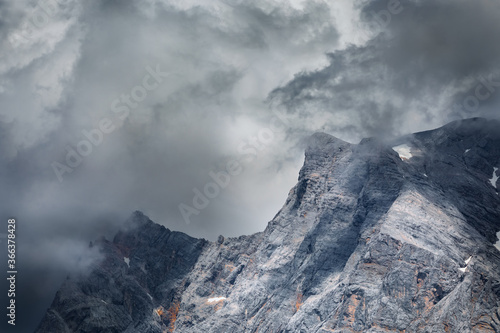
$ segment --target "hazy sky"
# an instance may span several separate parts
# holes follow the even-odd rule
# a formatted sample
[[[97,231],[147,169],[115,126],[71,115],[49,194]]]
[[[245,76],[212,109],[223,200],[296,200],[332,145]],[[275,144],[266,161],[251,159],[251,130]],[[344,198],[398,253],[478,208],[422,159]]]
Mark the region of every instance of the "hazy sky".
[[[47,290],[55,289],[52,279],[62,269],[84,267],[88,260],[77,260],[82,256],[94,259],[95,253],[85,253],[88,241],[113,230],[136,209],[169,228],[212,240],[218,235],[233,236],[261,231],[279,209],[295,182],[303,159],[302,140],[315,131],[323,131],[354,143],[367,136],[398,135],[437,127],[455,119],[479,116],[497,117],[500,50],[500,0],[327,1],[271,0],[140,0],[77,1],[65,0],[17,1],[0,0],[0,219],[18,218],[19,255],[28,275],[37,274],[37,283],[27,278],[24,292],[45,307]],[[204,191],[212,198],[200,198]]]

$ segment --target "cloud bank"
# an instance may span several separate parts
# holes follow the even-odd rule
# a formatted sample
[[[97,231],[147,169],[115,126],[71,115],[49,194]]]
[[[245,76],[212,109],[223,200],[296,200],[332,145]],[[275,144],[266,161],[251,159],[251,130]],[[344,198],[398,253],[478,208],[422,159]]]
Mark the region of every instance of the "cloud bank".
[[[500,29],[498,21],[500,5],[497,1],[442,1],[380,1],[360,2],[360,26],[373,31],[372,38],[362,45],[353,45],[328,54],[329,64],[323,68],[297,74],[295,78],[272,92],[270,98],[275,104],[284,106],[287,111],[299,119],[310,119],[310,127],[303,126],[305,131],[313,131],[322,123],[325,130],[356,141],[365,136],[398,135],[436,127],[452,120],[479,116],[497,117],[498,92],[500,88],[499,61],[500,49],[497,43],[493,42]]]
[[[99,0],[85,2],[66,0],[23,1],[0,1],[0,216],[4,221],[13,216],[19,221],[19,258],[25,277],[20,282],[21,322],[30,323],[26,313],[33,311],[40,317],[67,270],[84,269],[89,262],[81,257],[99,258],[86,247],[89,241],[103,234],[110,237],[131,212],[138,209],[169,228],[214,240],[218,235],[233,236],[261,231],[281,206],[290,187],[294,185],[303,156],[301,141],[314,131],[324,131],[354,143],[364,137],[397,135],[436,127],[455,119],[479,116],[497,117],[500,48],[495,40],[500,31],[498,1],[439,0],[435,1],[329,1],[267,0],[249,1]],[[187,223],[178,206],[184,204],[193,207],[193,198],[215,179],[211,176],[225,171],[229,162],[239,161],[242,171],[230,177],[230,181]]]

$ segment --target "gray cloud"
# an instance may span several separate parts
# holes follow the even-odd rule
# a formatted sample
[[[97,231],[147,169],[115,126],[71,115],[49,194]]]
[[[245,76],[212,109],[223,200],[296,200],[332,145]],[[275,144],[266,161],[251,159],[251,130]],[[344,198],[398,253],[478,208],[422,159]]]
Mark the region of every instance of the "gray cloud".
[[[301,154],[286,156],[279,147],[280,133],[239,176],[232,179],[230,185],[187,225],[178,210],[178,204],[192,201],[194,188],[201,188],[210,180],[209,171],[219,172],[229,159],[241,157],[237,146],[256,135],[268,120],[268,107],[263,101],[273,88],[290,79],[296,71],[314,68],[323,61],[324,53],[336,48],[338,37],[334,20],[325,1],[309,1],[301,7],[284,1],[257,1],[251,4],[238,1],[205,2],[201,1],[99,1],[87,2],[67,1],[44,12],[37,1],[0,2],[0,186],[0,220],[15,216],[18,221],[18,254],[20,275],[18,301],[18,331],[32,331],[68,271],[83,270],[97,254],[86,247],[89,241],[103,235],[110,237],[133,210],[140,209],[157,222],[195,236],[214,239],[220,234],[233,236],[262,230],[278,209],[295,180]],[[76,150],[78,143],[87,138],[81,132],[95,130],[103,118],[112,120],[116,130],[104,136],[81,164],[59,181],[51,166],[54,161],[64,164],[68,148]],[[121,121],[112,110],[112,103],[143,83],[148,66],[172,73]],[[34,17],[44,22],[33,26]],[[8,327],[0,326],[3,331],[9,332]]]
[[[475,95],[475,88],[494,73],[493,79],[497,82],[500,50],[498,43],[493,42],[500,31],[499,17],[500,3],[493,1],[443,1],[401,1],[401,12],[388,18],[382,11],[388,12],[388,1],[374,1],[361,3],[361,23],[366,29],[375,28],[378,33],[365,44],[348,48],[328,54],[329,64],[322,69],[301,73],[285,85],[275,90],[269,98],[276,104],[282,105],[293,115],[304,118],[322,118],[327,125],[326,129],[340,136],[358,140],[362,137],[392,134],[397,135],[439,126],[447,121],[462,117],[487,116],[497,116],[498,98],[495,93],[499,89],[498,84],[488,98],[476,105],[470,102],[473,107],[457,108],[455,104],[462,104],[469,94]],[[481,94],[488,93],[483,87]]]
[[[20,319],[31,331],[34,320],[29,314],[40,317],[67,271],[83,269],[96,254],[87,250],[86,243],[102,234],[110,237],[133,210],[140,209],[158,223],[194,236],[215,239],[218,235],[233,236],[261,231],[281,206],[290,187],[294,185],[302,159],[301,139],[320,129],[350,141],[383,133],[399,134],[434,127],[461,115],[450,107],[475,93],[479,75],[487,76],[497,68],[498,48],[494,38],[498,35],[498,2],[434,1],[402,1],[403,11],[391,17],[391,22],[376,36],[354,27],[371,27],[374,13],[388,9],[385,1],[358,2],[294,1],[260,0],[251,2],[234,0],[214,1],[191,0],[103,1],[86,2],[66,1],[53,9],[39,28],[28,25],[41,10],[37,1],[0,2],[0,201],[0,218],[16,217],[19,222],[19,254],[23,272]],[[187,225],[178,210],[179,203],[191,204],[194,192],[212,181],[209,171],[221,172],[232,158],[242,162],[244,170]],[[103,118],[112,120],[116,130],[102,137],[102,142],[60,183],[51,166],[54,161],[64,164],[68,146],[73,150],[85,137],[82,132],[96,129]],[[122,98],[143,82],[148,66],[172,74],[133,108],[123,122],[112,109],[113,102]],[[492,93],[470,116],[480,114],[495,115],[496,95]],[[276,111],[282,112],[280,126],[266,145],[258,136],[275,125]]]

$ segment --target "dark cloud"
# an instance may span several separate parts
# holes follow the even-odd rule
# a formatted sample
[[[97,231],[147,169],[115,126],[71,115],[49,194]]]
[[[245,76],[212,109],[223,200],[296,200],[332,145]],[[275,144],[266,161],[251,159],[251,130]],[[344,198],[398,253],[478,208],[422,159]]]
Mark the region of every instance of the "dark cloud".
[[[420,66],[421,70],[420,74],[423,78],[436,77],[442,80],[447,79],[452,79],[490,70],[493,66],[497,66],[500,47],[497,43],[491,43],[500,30],[498,19],[500,12],[500,4],[495,1],[482,0],[473,2],[461,0],[457,1],[441,0],[437,1],[401,1],[402,13],[393,16],[386,32],[390,40],[392,49],[386,48],[384,54],[386,60],[394,69],[403,71],[412,69],[407,64]],[[384,9],[385,1],[373,1],[363,8],[363,12],[365,19]]]
[[[237,1],[214,2],[196,1],[99,1],[89,2],[67,1],[50,9],[48,13],[40,6],[47,1],[0,2],[0,186],[0,220],[15,217],[18,221],[18,255],[19,263],[18,324],[15,331],[32,331],[67,273],[74,271],[85,271],[91,261],[100,258],[95,248],[88,249],[89,241],[103,235],[109,238],[135,209],[142,210],[154,220],[174,230],[184,231],[194,236],[215,239],[220,234],[234,236],[261,231],[279,208],[295,179],[301,156],[288,157],[279,148],[280,132],[257,156],[217,197],[187,225],[178,209],[180,203],[191,204],[195,188],[202,188],[212,180],[209,173],[224,170],[228,160],[242,158],[237,146],[253,137],[268,124],[266,94],[304,68],[315,68],[325,53],[337,45],[338,35],[328,6],[323,1],[309,1],[300,8],[287,2],[257,1],[251,4]],[[71,173],[64,173],[60,182],[51,165],[54,161],[65,165],[68,149],[76,150],[85,137],[84,131],[95,131],[103,119],[110,119],[116,128],[112,133],[104,134],[92,150]],[[123,98],[144,85],[146,75],[156,69],[169,75],[132,108],[124,121],[111,108],[117,99],[120,107],[127,105]],[[6,322],[2,321],[0,331],[9,332]]]
[[[283,105],[289,112],[302,118],[315,118],[322,117],[327,125],[326,129],[341,136],[357,140],[362,137],[405,133],[438,126],[449,120],[461,117],[486,116],[497,116],[498,99],[495,95],[498,85],[491,94],[477,105],[469,101],[471,107],[457,108],[456,104],[463,104],[467,97],[475,94],[475,88],[485,80],[491,78],[498,82],[500,47],[494,40],[500,32],[499,16],[500,12],[500,3],[496,1],[404,1],[398,2],[401,9],[396,14],[388,15],[391,1],[378,1],[364,2],[361,6],[361,22],[365,28],[375,30],[374,37],[365,44],[346,48],[329,54],[329,65],[319,70],[301,73],[284,86],[275,90],[269,97],[274,103]],[[484,88],[480,91],[484,94],[489,93]]]

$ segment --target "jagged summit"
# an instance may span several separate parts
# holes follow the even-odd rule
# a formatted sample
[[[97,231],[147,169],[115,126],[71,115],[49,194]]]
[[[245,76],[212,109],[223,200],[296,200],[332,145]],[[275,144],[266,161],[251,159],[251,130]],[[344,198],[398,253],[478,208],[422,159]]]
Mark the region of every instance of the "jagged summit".
[[[498,128],[500,121],[495,119],[489,119],[477,117],[475,118],[463,119],[451,122],[441,128],[446,132],[451,133],[460,136],[467,136],[481,134],[490,135],[499,138],[500,134]]]
[[[37,332],[276,332],[433,332],[500,332],[500,251],[494,247],[500,227],[500,197],[497,189],[500,164],[499,122],[481,119],[472,119],[449,124],[439,129],[408,135],[392,143],[366,139],[356,146],[323,133],[316,133],[310,138],[297,185],[293,187],[283,207],[262,233],[210,242],[193,238],[156,225],[141,213],[135,212],[131,219],[147,222],[119,233],[113,241],[100,244],[106,260],[95,265],[89,276],[68,280],[60,290]]]
[[[329,150],[333,148],[348,145],[350,144],[340,139],[328,134],[321,132],[316,132],[309,137],[306,142],[307,146],[306,151],[311,150]]]
[[[135,227],[152,222],[149,218],[149,217],[145,215],[142,211],[136,210],[130,216],[125,223],[126,226]]]

